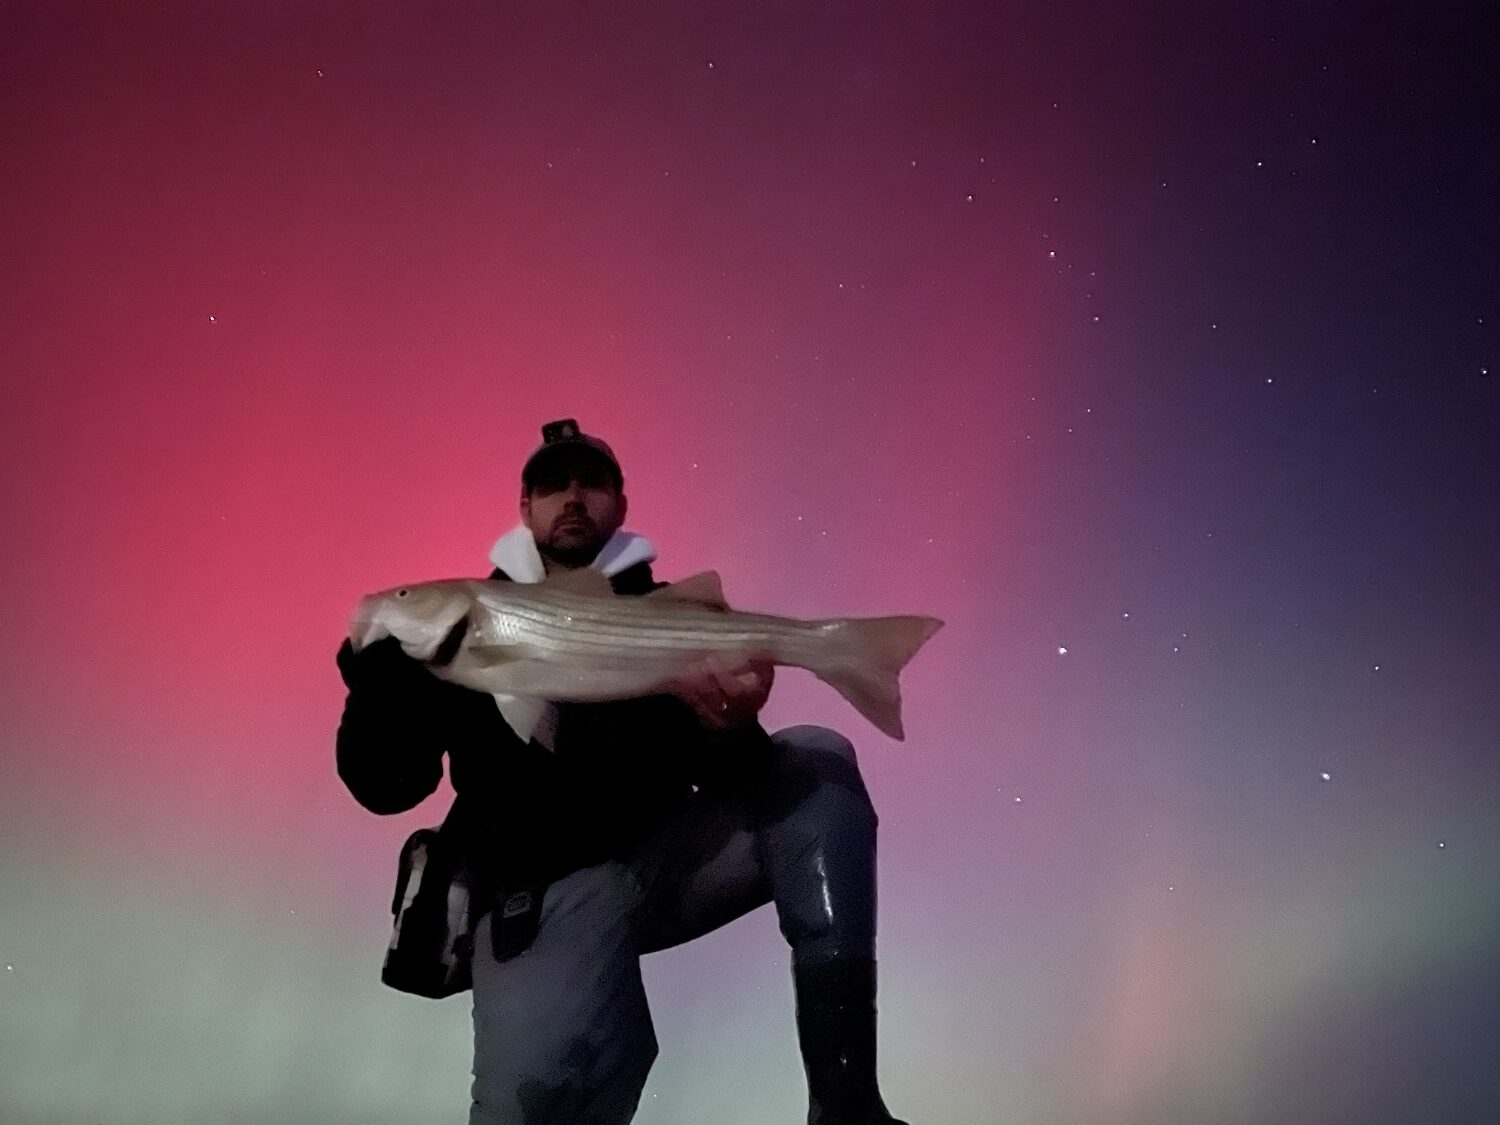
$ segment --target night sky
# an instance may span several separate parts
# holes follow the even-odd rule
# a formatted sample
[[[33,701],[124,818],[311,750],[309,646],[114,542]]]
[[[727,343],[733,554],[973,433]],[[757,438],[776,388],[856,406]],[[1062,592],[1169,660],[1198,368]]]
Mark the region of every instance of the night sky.
[[[22,1125],[440,1125],[465,1119],[471,1043],[467,998],[425,1002],[379,985],[399,844],[447,810],[449,789],[398,818],[365,813],[335,778],[332,739],[344,693],[332,659],[357,597],[405,581],[487,572],[490,544],[515,523],[519,465],[545,421],[571,415],[613,444],[625,467],[633,528],[658,544],[662,579],[716,567],[735,606],[799,616],[924,612],[949,623],[904,674],[907,741],[890,742],[806,673],[780,674],[766,723],[825,722],[854,738],[880,817],[882,1067],[888,1104],[915,1125],[1472,1125],[1500,1114],[1500,88],[1485,4],[958,4],[52,3],[0,3],[0,580],[0,1121]],[[806,1113],[785,945],[766,909],[645,964],[662,1049],[637,1118],[644,1125],[775,1125]]]

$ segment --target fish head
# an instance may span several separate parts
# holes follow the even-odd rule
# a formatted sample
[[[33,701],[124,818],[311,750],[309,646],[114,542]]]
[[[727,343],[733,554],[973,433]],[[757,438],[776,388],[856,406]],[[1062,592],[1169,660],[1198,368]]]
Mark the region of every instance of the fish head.
[[[431,659],[447,635],[469,611],[472,605],[471,596],[461,581],[439,581],[404,585],[364,597],[360,601],[351,620],[349,633],[352,648],[357,652],[369,644],[388,636],[394,636],[408,655],[419,660]]]

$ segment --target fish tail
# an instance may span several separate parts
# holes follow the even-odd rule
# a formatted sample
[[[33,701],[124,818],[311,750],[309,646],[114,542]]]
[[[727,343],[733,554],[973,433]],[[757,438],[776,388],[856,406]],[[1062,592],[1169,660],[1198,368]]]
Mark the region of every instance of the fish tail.
[[[931,617],[895,616],[879,618],[846,619],[835,622],[822,657],[809,670],[832,687],[881,731],[896,740],[903,739],[899,673],[944,622]]]

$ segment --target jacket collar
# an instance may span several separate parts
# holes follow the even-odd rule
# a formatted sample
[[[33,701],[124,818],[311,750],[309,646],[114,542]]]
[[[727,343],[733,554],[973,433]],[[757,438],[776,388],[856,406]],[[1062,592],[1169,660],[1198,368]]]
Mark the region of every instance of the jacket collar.
[[[542,581],[545,576],[545,568],[530,530],[522,524],[496,540],[489,556],[490,561],[514,582],[531,584]],[[601,550],[591,566],[611,578],[634,566],[654,561],[657,556],[656,549],[644,536],[618,529]]]

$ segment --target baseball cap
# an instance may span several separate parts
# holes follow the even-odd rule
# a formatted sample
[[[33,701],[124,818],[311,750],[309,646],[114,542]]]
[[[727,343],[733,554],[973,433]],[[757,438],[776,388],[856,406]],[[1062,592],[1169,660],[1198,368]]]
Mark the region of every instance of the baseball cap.
[[[589,453],[603,460],[608,466],[618,487],[623,487],[623,476],[618,460],[609,446],[601,439],[584,433],[580,430],[576,419],[566,418],[545,424],[541,429],[543,442],[528,458],[523,467],[521,476],[523,488],[530,488],[548,463],[565,454]]]

